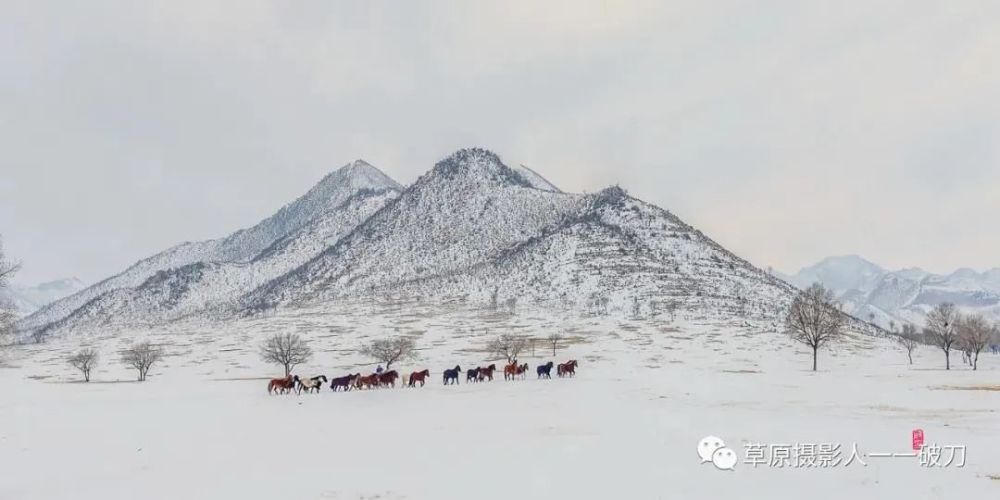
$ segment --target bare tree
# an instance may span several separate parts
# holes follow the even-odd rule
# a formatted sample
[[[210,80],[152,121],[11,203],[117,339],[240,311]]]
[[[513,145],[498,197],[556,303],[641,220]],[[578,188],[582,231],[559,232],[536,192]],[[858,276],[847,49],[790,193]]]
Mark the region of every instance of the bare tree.
[[[675,321],[677,312],[680,307],[680,303],[676,300],[669,300],[665,305],[667,311],[671,318],[671,322]]]
[[[413,359],[416,355],[416,344],[413,338],[407,337],[398,337],[394,338],[382,339],[365,344],[360,348],[359,353],[364,356],[374,359],[385,364],[385,369],[388,370],[392,364],[398,361],[406,359]]]
[[[145,381],[149,370],[155,363],[162,359],[163,353],[161,349],[147,341],[136,344],[122,352],[122,362],[126,365],[138,371],[138,381]]]
[[[16,322],[16,315],[11,306],[0,303],[0,346],[6,343],[8,338],[12,337],[14,333]]]
[[[957,325],[960,319],[960,314],[952,303],[941,303],[933,308],[927,316],[926,321],[926,326],[924,332],[929,342],[941,348],[945,355],[946,361],[946,370],[950,370],[950,352],[958,340]]]
[[[562,340],[562,336],[557,333],[553,333],[547,337],[547,341],[551,344],[552,348],[552,354],[553,358],[556,354],[557,344]]]
[[[991,327],[981,315],[973,315],[965,318],[960,321],[957,329],[963,349],[968,353],[968,357],[973,370],[977,370],[979,354],[987,345],[995,332],[995,327]]]
[[[16,314],[12,305],[3,300],[0,300],[0,343],[6,343],[7,339],[13,335],[16,323]],[[0,292],[8,286],[9,280],[20,268],[20,264],[9,260],[5,256],[2,243],[2,239],[0,239]]]
[[[817,369],[817,351],[832,340],[842,335],[843,329],[846,319],[845,315],[839,308],[834,299],[832,291],[826,289],[821,284],[817,283],[798,293],[793,301],[786,317],[786,329],[793,340],[804,344],[811,348],[813,356],[813,372]]]
[[[509,334],[503,334],[488,343],[488,349],[492,352],[501,357],[506,358],[508,363],[512,363],[524,349],[527,345],[527,339],[521,336]]]
[[[89,382],[92,369],[97,365],[99,357],[98,352],[91,348],[85,348],[74,354],[68,359],[69,364],[78,370],[82,372],[85,382]]]
[[[2,243],[2,239],[0,239],[0,289],[6,288],[11,277],[19,271],[21,267],[19,263],[8,260],[5,256]]]
[[[278,364],[283,366],[286,376],[290,375],[295,366],[306,362],[311,358],[312,352],[308,345],[308,343],[297,334],[289,333],[284,334],[276,334],[265,341],[260,348],[260,356],[264,361]]]
[[[895,339],[900,346],[903,347],[907,354],[909,363],[912,365],[912,354],[919,345],[920,339],[915,326],[911,324],[904,324],[902,328],[902,333],[895,333]]]

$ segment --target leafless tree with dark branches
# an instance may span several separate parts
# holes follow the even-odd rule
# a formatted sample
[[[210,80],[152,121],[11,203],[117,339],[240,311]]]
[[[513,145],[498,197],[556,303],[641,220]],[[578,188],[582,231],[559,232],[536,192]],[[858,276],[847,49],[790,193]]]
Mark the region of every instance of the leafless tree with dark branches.
[[[0,299],[0,345],[7,343],[8,339],[13,335],[16,323],[16,315],[12,305]],[[0,290],[4,289],[8,286],[9,280],[20,268],[20,264],[9,260],[5,256],[2,243],[2,239],[0,239]]]
[[[989,325],[985,319],[980,315],[973,315],[963,318],[959,323],[958,328],[959,341],[962,345],[962,347],[968,354],[969,361],[974,371],[978,369],[978,358],[981,351],[985,349],[995,332],[995,326]]]
[[[826,289],[821,284],[817,283],[800,292],[794,299],[786,317],[786,329],[792,339],[808,346],[812,350],[813,358],[812,370],[817,371],[817,360],[818,350],[841,335],[846,321],[846,316],[840,309],[834,299],[832,291]]]
[[[557,333],[553,333],[547,337],[547,341],[551,344],[552,348],[552,357],[556,356],[556,352],[558,344],[562,340],[562,336]]]
[[[407,337],[397,337],[377,340],[363,345],[359,351],[362,356],[374,359],[381,363],[385,363],[385,369],[389,370],[391,365],[396,362],[407,359],[412,359],[416,357],[416,344],[413,338]]]
[[[260,348],[260,356],[264,361],[281,365],[284,367],[285,374],[287,377],[296,366],[306,362],[311,358],[312,352],[307,342],[297,334],[289,333],[284,334],[276,334],[265,341]]]
[[[99,357],[98,352],[91,348],[85,348],[72,355],[68,360],[69,364],[78,370],[83,374],[85,382],[89,382],[92,369],[97,365]]]
[[[924,333],[929,342],[939,347],[944,352],[946,360],[946,370],[950,370],[950,353],[952,349],[959,340],[957,327],[960,319],[960,314],[952,303],[941,303],[933,308],[928,314],[926,318],[926,325]]]
[[[142,382],[146,380],[148,372],[153,365],[162,359],[163,353],[162,349],[147,341],[143,341],[134,345],[122,352],[122,361],[125,365],[137,370],[138,374],[138,381]]]
[[[912,354],[920,344],[920,337],[914,325],[908,323],[903,325],[901,333],[895,333],[895,339],[900,346],[903,347],[907,354],[909,363],[912,365]]]
[[[504,334],[489,342],[487,346],[490,351],[500,357],[506,358],[508,363],[513,362],[529,343],[525,337],[509,334]]]

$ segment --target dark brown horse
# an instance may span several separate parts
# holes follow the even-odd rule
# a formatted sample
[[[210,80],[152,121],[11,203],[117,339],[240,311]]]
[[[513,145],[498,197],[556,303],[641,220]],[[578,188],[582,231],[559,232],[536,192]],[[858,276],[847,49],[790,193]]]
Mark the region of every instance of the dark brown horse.
[[[360,389],[363,388],[371,388],[379,386],[379,375],[375,374],[371,374],[373,375],[357,377],[355,384],[356,388]]]
[[[497,368],[495,364],[492,364],[485,368],[481,367],[479,368],[478,381],[482,381],[486,380],[493,381],[494,377],[494,373]]]
[[[575,376],[575,369],[578,365],[577,360],[570,360],[570,361],[557,365],[557,374],[559,377],[568,376]]]
[[[423,370],[418,372],[411,373],[409,378],[408,385],[410,387],[415,387],[415,383],[419,382],[420,386],[423,387],[426,379],[430,373],[428,369]]]
[[[390,370],[378,375],[378,386],[390,386],[394,388],[397,379],[399,378],[399,374],[394,370]]]
[[[529,365],[526,363],[516,367],[514,376],[518,376],[523,379],[526,377],[526,374],[529,370]]]
[[[268,394],[277,393],[290,393],[295,387],[299,380],[298,376],[287,375],[286,377],[278,379],[270,379],[268,386]]]

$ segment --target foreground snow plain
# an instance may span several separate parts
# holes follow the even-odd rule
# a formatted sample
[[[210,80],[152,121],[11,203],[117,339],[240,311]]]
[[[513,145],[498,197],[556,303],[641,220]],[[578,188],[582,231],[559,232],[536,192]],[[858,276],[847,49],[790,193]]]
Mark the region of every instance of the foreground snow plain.
[[[91,332],[9,352],[0,376],[5,391],[0,401],[0,498],[176,499],[181,498],[287,499],[632,498],[997,498],[1000,485],[1000,357],[984,354],[975,373],[953,358],[955,370],[944,372],[941,352],[922,347],[909,367],[904,353],[887,341],[852,335],[821,356],[819,373],[809,372],[809,356],[777,333],[777,325],[687,317],[650,319],[569,316],[539,311],[502,312],[401,303],[372,305],[358,304],[294,310],[219,324],[190,321],[143,330]],[[401,372],[429,367],[432,381],[422,388],[269,397],[265,379],[279,374],[256,357],[259,340],[277,331],[297,331],[311,340],[316,356],[296,373],[333,375],[371,371],[372,364],[355,354],[358,343],[395,333],[419,336],[420,360],[402,363]],[[862,457],[868,466],[800,469],[737,464],[734,471],[721,471],[697,458],[696,445],[706,435],[718,435],[744,460],[748,443],[837,443],[847,458],[854,443],[862,453],[909,451],[913,428],[924,429],[927,443],[967,446],[966,467],[925,468],[914,458]],[[555,331],[571,338],[555,355],[540,343],[520,359],[533,366],[528,380],[442,387],[441,370],[459,364],[464,368],[489,364],[484,341],[504,331],[542,337]],[[169,355],[141,385],[117,361],[117,350],[140,337],[163,343]],[[104,357],[90,384],[81,384],[63,359],[80,345],[96,346]],[[580,360],[579,375],[572,379],[536,380],[533,367],[546,361]]]

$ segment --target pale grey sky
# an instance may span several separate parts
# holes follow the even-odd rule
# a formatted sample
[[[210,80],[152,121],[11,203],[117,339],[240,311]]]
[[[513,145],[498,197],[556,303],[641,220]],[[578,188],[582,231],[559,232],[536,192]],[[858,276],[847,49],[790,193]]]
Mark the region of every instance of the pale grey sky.
[[[22,283],[75,275],[93,282],[180,241],[217,237],[265,217],[344,163],[362,157],[404,184],[459,147],[482,146],[497,151],[509,164],[526,163],[567,191],[593,191],[617,182],[634,195],[672,211],[755,264],[792,271],[828,255],[859,253],[887,267],[921,266],[933,271],[1000,266],[1000,3],[990,1],[680,2],[185,2],[6,2],[0,6],[0,230],[9,253],[23,261]]]

